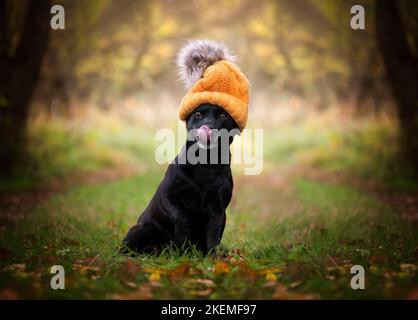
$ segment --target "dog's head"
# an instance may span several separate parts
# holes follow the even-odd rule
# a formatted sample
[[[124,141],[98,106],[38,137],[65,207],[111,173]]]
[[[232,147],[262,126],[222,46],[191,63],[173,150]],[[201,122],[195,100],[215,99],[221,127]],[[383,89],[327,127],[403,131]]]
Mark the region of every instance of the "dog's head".
[[[228,141],[228,146],[231,144],[235,135],[239,134],[239,128],[237,124],[225,109],[216,105],[208,104],[202,104],[193,111],[188,117],[186,121],[186,126],[190,140],[198,142],[200,148],[211,148],[218,145],[223,141]]]

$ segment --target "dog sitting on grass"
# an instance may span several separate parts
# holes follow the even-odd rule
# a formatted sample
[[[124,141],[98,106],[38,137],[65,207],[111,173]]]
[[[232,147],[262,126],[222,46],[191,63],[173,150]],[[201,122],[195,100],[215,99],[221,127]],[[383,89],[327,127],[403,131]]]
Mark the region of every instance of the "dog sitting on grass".
[[[139,253],[156,253],[170,245],[182,248],[192,245],[206,253],[220,244],[226,223],[226,209],[230,202],[233,189],[233,182],[230,165],[230,152],[229,148],[234,136],[242,131],[247,122],[249,95],[249,82],[234,62],[234,58],[226,46],[219,42],[208,40],[195,40],[187,43],[180,51],[178,57],[179,74],[189,91],[180,103],[179,117],[186,122],[188,138],[180,154],[169,164],[165,175],[156,192],[134,226],[129,230],[122,243],[125,252],[133,251]]]

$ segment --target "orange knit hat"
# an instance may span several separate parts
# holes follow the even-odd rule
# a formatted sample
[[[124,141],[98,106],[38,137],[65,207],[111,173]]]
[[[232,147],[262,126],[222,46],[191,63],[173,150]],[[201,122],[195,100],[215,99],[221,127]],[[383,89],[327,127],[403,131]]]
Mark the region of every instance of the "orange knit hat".
[[[189,42],[183,47],[178,56],[177,61],[180,77],[185,83],[189,91],[181,101],[179,109],[179,116],[181,120],[186,120],[189,115],[201,104],[206,103],[217,105],[224,108],[236,122],[242,131],[246,124],[248,116],[249,90],[249,81],[234,62],[235,58],[230,53],[226,46],[219,42],[208,40],[195,40]]]

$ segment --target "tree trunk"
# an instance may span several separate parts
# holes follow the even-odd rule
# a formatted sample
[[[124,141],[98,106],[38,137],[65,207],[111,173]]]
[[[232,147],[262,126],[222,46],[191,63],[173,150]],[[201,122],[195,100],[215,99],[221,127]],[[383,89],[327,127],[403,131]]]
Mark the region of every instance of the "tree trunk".
[[[47,50],[50,28],[50,0],[30,0],[27,6],[25,17],[19,37],[18,44],[12,47],[12,43],[4,40],[11,39],[13,30],[10,29],[11,12],[15,3],[11,1],[0,1],[0,40],[1,44],[0,49],[0,159],[1,173],[6,174],[22,159],[25,143],[25,132],[30,102],[39,77],[42,60]]]
[[[378,44],[384,60],[387,74],[397,106],[397,110],[401,128],[401,144],[403,157],[411,163],[418,173],[418,92],[417,88],[418,84],[418,59],[413,55],[411,50],[408,45],[405,28],[400,13],[397,0],[376,0],[376,18],[377,36]]]

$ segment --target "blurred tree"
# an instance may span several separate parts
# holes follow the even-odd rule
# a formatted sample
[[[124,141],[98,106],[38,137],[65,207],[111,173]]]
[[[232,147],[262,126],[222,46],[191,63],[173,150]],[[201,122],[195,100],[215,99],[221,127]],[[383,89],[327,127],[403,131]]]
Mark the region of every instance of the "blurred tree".
[[[350,8],[357,2],[349,0],[345,1],[335,0],[272,0],[265,3],[265,11],[250,20],[248,33],[253,45],[255,54],[259,59],[254,59],[258,66],[258,73],[263,72],[270,77],[269,82],[274,86],[276,91],[305,100],[311,105],[322,108],[348,101],[360,108],[367,106],[362,113],[367,114],[381,107],[380,96],[386,91],[381,88],[386,86],[382,77],[383,73],[374,34],[374,28],[370,27],[360,32],[353,32],[349,25],[350,17]],[[374,8],[373,0],[363,0],[362,4],[366,7],[366,12],[373,12]],[[367,25],[372,26],[370,19],[371,14],[366,16]]]
[[[418,173],[418,92],[417,88],[418,80],[418,58],[415,50],[415,55],[408,42],[408,32],[403,21],[398,1],[394,0],[376,0],[376,14],[377,36],[378,41],[384,60],[388,77],[397,105],[398,116],[400,121],[401,131],[401,144],[404,157],[413,165]],[[415,22],[418,15],[418,13],[415,9]]]
[[[50,0],[11,1],[3,0],[0,4],[0,166],[3,173],[7,173],[16,162],[21,158],[25,140],[25,130],[31,98],[38,81],[43,58],[47,50],[50,28]]]

